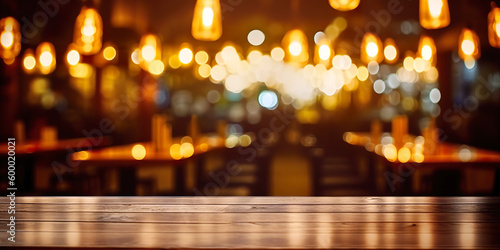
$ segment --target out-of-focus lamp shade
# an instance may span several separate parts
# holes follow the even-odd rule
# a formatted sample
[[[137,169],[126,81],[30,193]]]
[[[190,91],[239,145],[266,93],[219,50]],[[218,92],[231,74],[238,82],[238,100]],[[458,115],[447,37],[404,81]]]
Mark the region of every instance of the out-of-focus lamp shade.
[[[302,66],[306,65],[309,59],[308,46],[307,38],[303,31],[299,29],[295,29],[286,33],[282,41],[282,45],[285,50],[285,56],[286,54],[285,60],[297,66]]]
[[[391,38],[387,38],[385,41],[384,50],[384,54],[385,62],[389,64],[393,64],[397,62],[399,59],[399,51],[394,40]]]
[[[488,18],[488,32],[489,42],[492,47],[500,48],[500,8],[493,2],[490,4],[492,5],[492,9],[489,13]]]
[[[138,57],[139,61],[139,64],[144,70],[149,71],[149,65],[154,61],[161,61],[161,53],[162,49],[161,44],[159,37],[153,34],[146,34],[141,38],[139,46],[139,53]]]
[[[334,52],[332,48],[332,44],[330,40],[327,37],[323,38],[317,43],[315,47],[314,62],[316,64],[323,64],[325,67],[329,67],[331,64],[331,58],[334,56]]]
[[[436,61],[436,47],[433,39],[430,37],[424,35],[420,37],[418,49],[417,56],[431,63],[431,65],[435,65]]]
[[[384,60],[383,45],[379,37],[372,33],[369,32],[364,35],[361,45],[361,59],[364,63],[368,64],[369,62],[374,61],[378,63],[382,62]]]
[[[461,33],[459,39],[459,46],[458,51],[459,55],[462,60],[467,61],[472,59],[476,60],[479,59],[481,54],[480,49],[480,42],[478,37],[476,33],[470,29],[464,28]]]
[[[215,41],[219,39],[222,34],[222,26],[221,9],[219,0],[197,0],[195,7],[193,18],[192,27],[192,35],[195,39],[203,41]]]
[[[48,42],[44,42],[40,44],[39,44],[36,50],[36,56],[37,60],[36,64],[40,73],[45,75],[51,73],[55,70],[56,66],[56,56],[55,49],[52,43]]]
[[[450,24],[450,15],[449,8],[447,0],[420,0],[419,14],[420,22],[423,28],[430,29],[437,29],[445,27]]]
[[[28,74],[31,74],[35,72],[36,70],[36,58],[33,49],[26,49],[23,56],[23,71]]]
[[[74,37],[73,42],[81,55],[92,55],[96,54],[100,51],[102,46],[102,42],[103,26],[101,17],[97,11],[92,8],[83,7],[80,13],[77,17],[75,24]]]
[[[358,7],[360,2],[360,0],[329,0],[329,2],[332,8],[333,8],[340,11],[349,11],[354,9]]]
[[[21,39],[20,26],[18,22],[12,17],[5,17],[0,20],[0,40],[1,44],[0,49],[0,57],[8,64],[12,63],[15,57],[20,53],[21,47]]]

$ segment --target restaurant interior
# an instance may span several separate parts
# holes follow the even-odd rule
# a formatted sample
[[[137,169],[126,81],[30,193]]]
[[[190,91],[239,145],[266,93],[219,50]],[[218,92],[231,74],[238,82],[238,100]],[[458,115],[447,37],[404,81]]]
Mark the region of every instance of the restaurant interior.
[[[196,0],[183,1],[165,0],[49,0],[29,1],[1,0],[0,17],[0,108],[0,152],[6,160],[1,170],[0,193],[42,198],[77,197],[144,199],[148,197],[191,198],[234,197],[244,205],[254,197],[299,197],[314,199],[352,197],[495,197],[500,193],[500,1],[446,0]]]

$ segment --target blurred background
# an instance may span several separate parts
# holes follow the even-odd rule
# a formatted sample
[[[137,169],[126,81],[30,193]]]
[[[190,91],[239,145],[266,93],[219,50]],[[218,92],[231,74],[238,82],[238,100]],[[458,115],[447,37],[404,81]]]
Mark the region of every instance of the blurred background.
[[[0,72],[2,155],[9,156],[8,138],[16,138],[16,185],[23,194],[38,195],[481,195],[498,194],[500,155],[500,63],[500,11],[494,2],[465,0],[448,1],[368,0],[355,1],[299,0],[143,1],[121,0],[100,1],[56,0],[26,1],[2,0],[0,9],[2,40]],[[8,168],[2,168],[1,190],[8,188]]]

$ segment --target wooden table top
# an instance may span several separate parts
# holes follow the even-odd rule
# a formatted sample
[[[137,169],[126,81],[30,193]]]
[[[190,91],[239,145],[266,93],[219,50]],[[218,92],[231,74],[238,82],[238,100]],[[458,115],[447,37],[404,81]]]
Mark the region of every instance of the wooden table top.
[[[7,242],[7,234],[0,238],[0,246],[39,247],[160,248],[166,249],[199,248],[221,249],[226,248],[253,249],[273,248],[282,249],[456,249],[500,249],[500,197],[16,197],[16,243]],[[8,200],[3,197],[0,204],[0,211],[7,211]],[[2,216],[1,221],[5,228],[7,216]]]
[[[407,162],[411,162],[428,166],[448,166],[452,167],[454,164],[471,166],[473,164],[477,164],[479,163],[485,166],[494,167],[500,167],[500,152],[476,148],[471,146],[442,142],[436,145],[436,152],[432,154],[424,154],[423,162],[416,162],[411,159]],[[351,132],[346,132],[352,136],[351,140],[347,142],[352,145],[353,145],[366,147],[370,142],[371,138],[369,133]],[[398,164],[401,163],[397,160],[392,163]],[[376,153],[373,149],[371,152]]]
[[[203,136],[198,143],[191,144],[193,151],[189,156],[180,158],[173,157],[170,151],[156,152],[153,150],[150,142],[137,143],[125,145],[105,147],[105,148],[80,152],[73,153],[71,157],[72,160],[78,162],[82,165],[108,165],[119,166],[142,165],[155,164],[181,161],[216,149],[225,147],[224,139],[214,136]],[[145,155],[139,158],[133,156],[133,149],[137,144],[143,147]],[[172,144],[176,143],[180,145],[181,138],[172,138]]]

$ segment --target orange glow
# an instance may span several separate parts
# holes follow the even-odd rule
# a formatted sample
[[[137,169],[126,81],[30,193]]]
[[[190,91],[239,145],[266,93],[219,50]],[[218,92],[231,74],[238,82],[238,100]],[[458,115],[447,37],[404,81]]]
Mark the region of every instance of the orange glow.
[[[76,155],[76,159],[79,160],[87,160],[89,157],[89,153],[86,151],[79,151],[81,152],[77,152]]]
[[[282,45],[285,50],[285,59],[290,62],[298,66],[302,66],[306,65],[309,59],[308,46],[307,38],[303,31],[299,29],[295,29],[286,33],[282,41]]]
[[[472,59],[476,60],[480,58],[481,53],[480,52],[480,42],[478,37],[476,33],[470,29],[464,28],[461,33],[459,40],[459,46],[458,50],[460,58],[465,61],[468,61]]]
[[[27,49],[24,54],[23,59],[23,69],[25,73],[29,74],[34,73],[36,64],[36,60],[34,52],[32,49]]]
[[[193,19],[192,24],[192,35],[195,39],[203,41],[216,41],[221,37],[222,33],[222,26],[221,9],[219,0],[197,0],[194,11]]]
[[[187,158],[191,157],[194,153],[194,149],[193,144],[192,144],[188,142],[184,142],[186,143],[182,143],[180,147],[180,154],[181,154],[183,158]]]
[[[393,144],[391,144],[383,146],[383,150],[382,151],[384,156],[387,160],[391,162],[395,162],[398,158],[398,152],[396,148]]]
[[[141,160],[145,158],[146,154],[146,149],[143,145],[139,144],[135,144],[137,145],[134,145],[131,152],[134,159],[139,160]]]
[[[149,64],[154,61],[157,60],[161,60],[161,42],[158,36],[157,36],[153,34],[146,34],[141,38],[139,46],[140,50],[138,54],[139,63],[140,67],[147,71],[149,71]]]
[[[18,22],[12,17],[6,17],[1,19],[0,20],[0,57],[3,58],[5,62],[13,62],[15,57],[20,53],[21,47],[21,39],[20,26]]]
[[[492,4],[492,9],[488,15],[488,32],[489,42],[492,47],[500,48],[500,8],[496,6],[496,5],[493,1]]]
[[[55,49],[52,43],[46,42],[42,42],[44,43],[39,44],[36,50],[37,63],[36,63],[41,74],[49,74],[53,72],[55,70],[56,66],[56,60]]]
[[[104,59],[110,61],[116,58],[117,52],[114,46],[110,44],[108,44],[103,50],[102,52]]]
[[[436,58],[436,47],[433,39],[425,35],[420,38],[418,49],[418,56],[426,61],[432,62],[430,63],[435,66]]]
[[[392,64],[397,62],[399,58],[399,53],[398,49],[394,40],[390,38],[389,38],[385,40],[384,54],[385,60],[388,64]]]
[[[316,64],[322,64],[329,68],[330,65],[332,56],[334,55],[331,44],[330,40],[326,38],[322,38],[315,47],[314,62]]]
[[[91,8],[83,7],[75,22],[74,37],[73,41],[76,47],[82,55],[92,55],[97,54],[101,50],[102,44],[102,40],[103,28],[102,19],[97,10]]]
[[[450,16],[448,4],[448,0],[420,0],[420,13],[419,17],[420,19],[420,23],[424,28],[429,29],[437,29],[445,27],[450,24]]]
[[[347,11],[352,10],[358,7],[360,2],[360,0],[329,0],[329,2],[332,8],[333,8],[340,11]]]
[[[398,159],[401,163],[405,163],[409,161],[411,157],[411,152],[408,148],[404,147],[400,149],[399,148],[398,155]]]
[[[364,63],[368,64],[369,62],[374,61],[378,63],[382,62],[383,59],[384,61],[383,45],[379,37],[372,33],[366,33],[363,38],[361,45],[361,59]]]
[[[170,153],[171,157],[175,160],[179,160],[182,159],[181,149],[181,145],[177,143],[176,143],[172,145],[171,145],[170,149]]]

